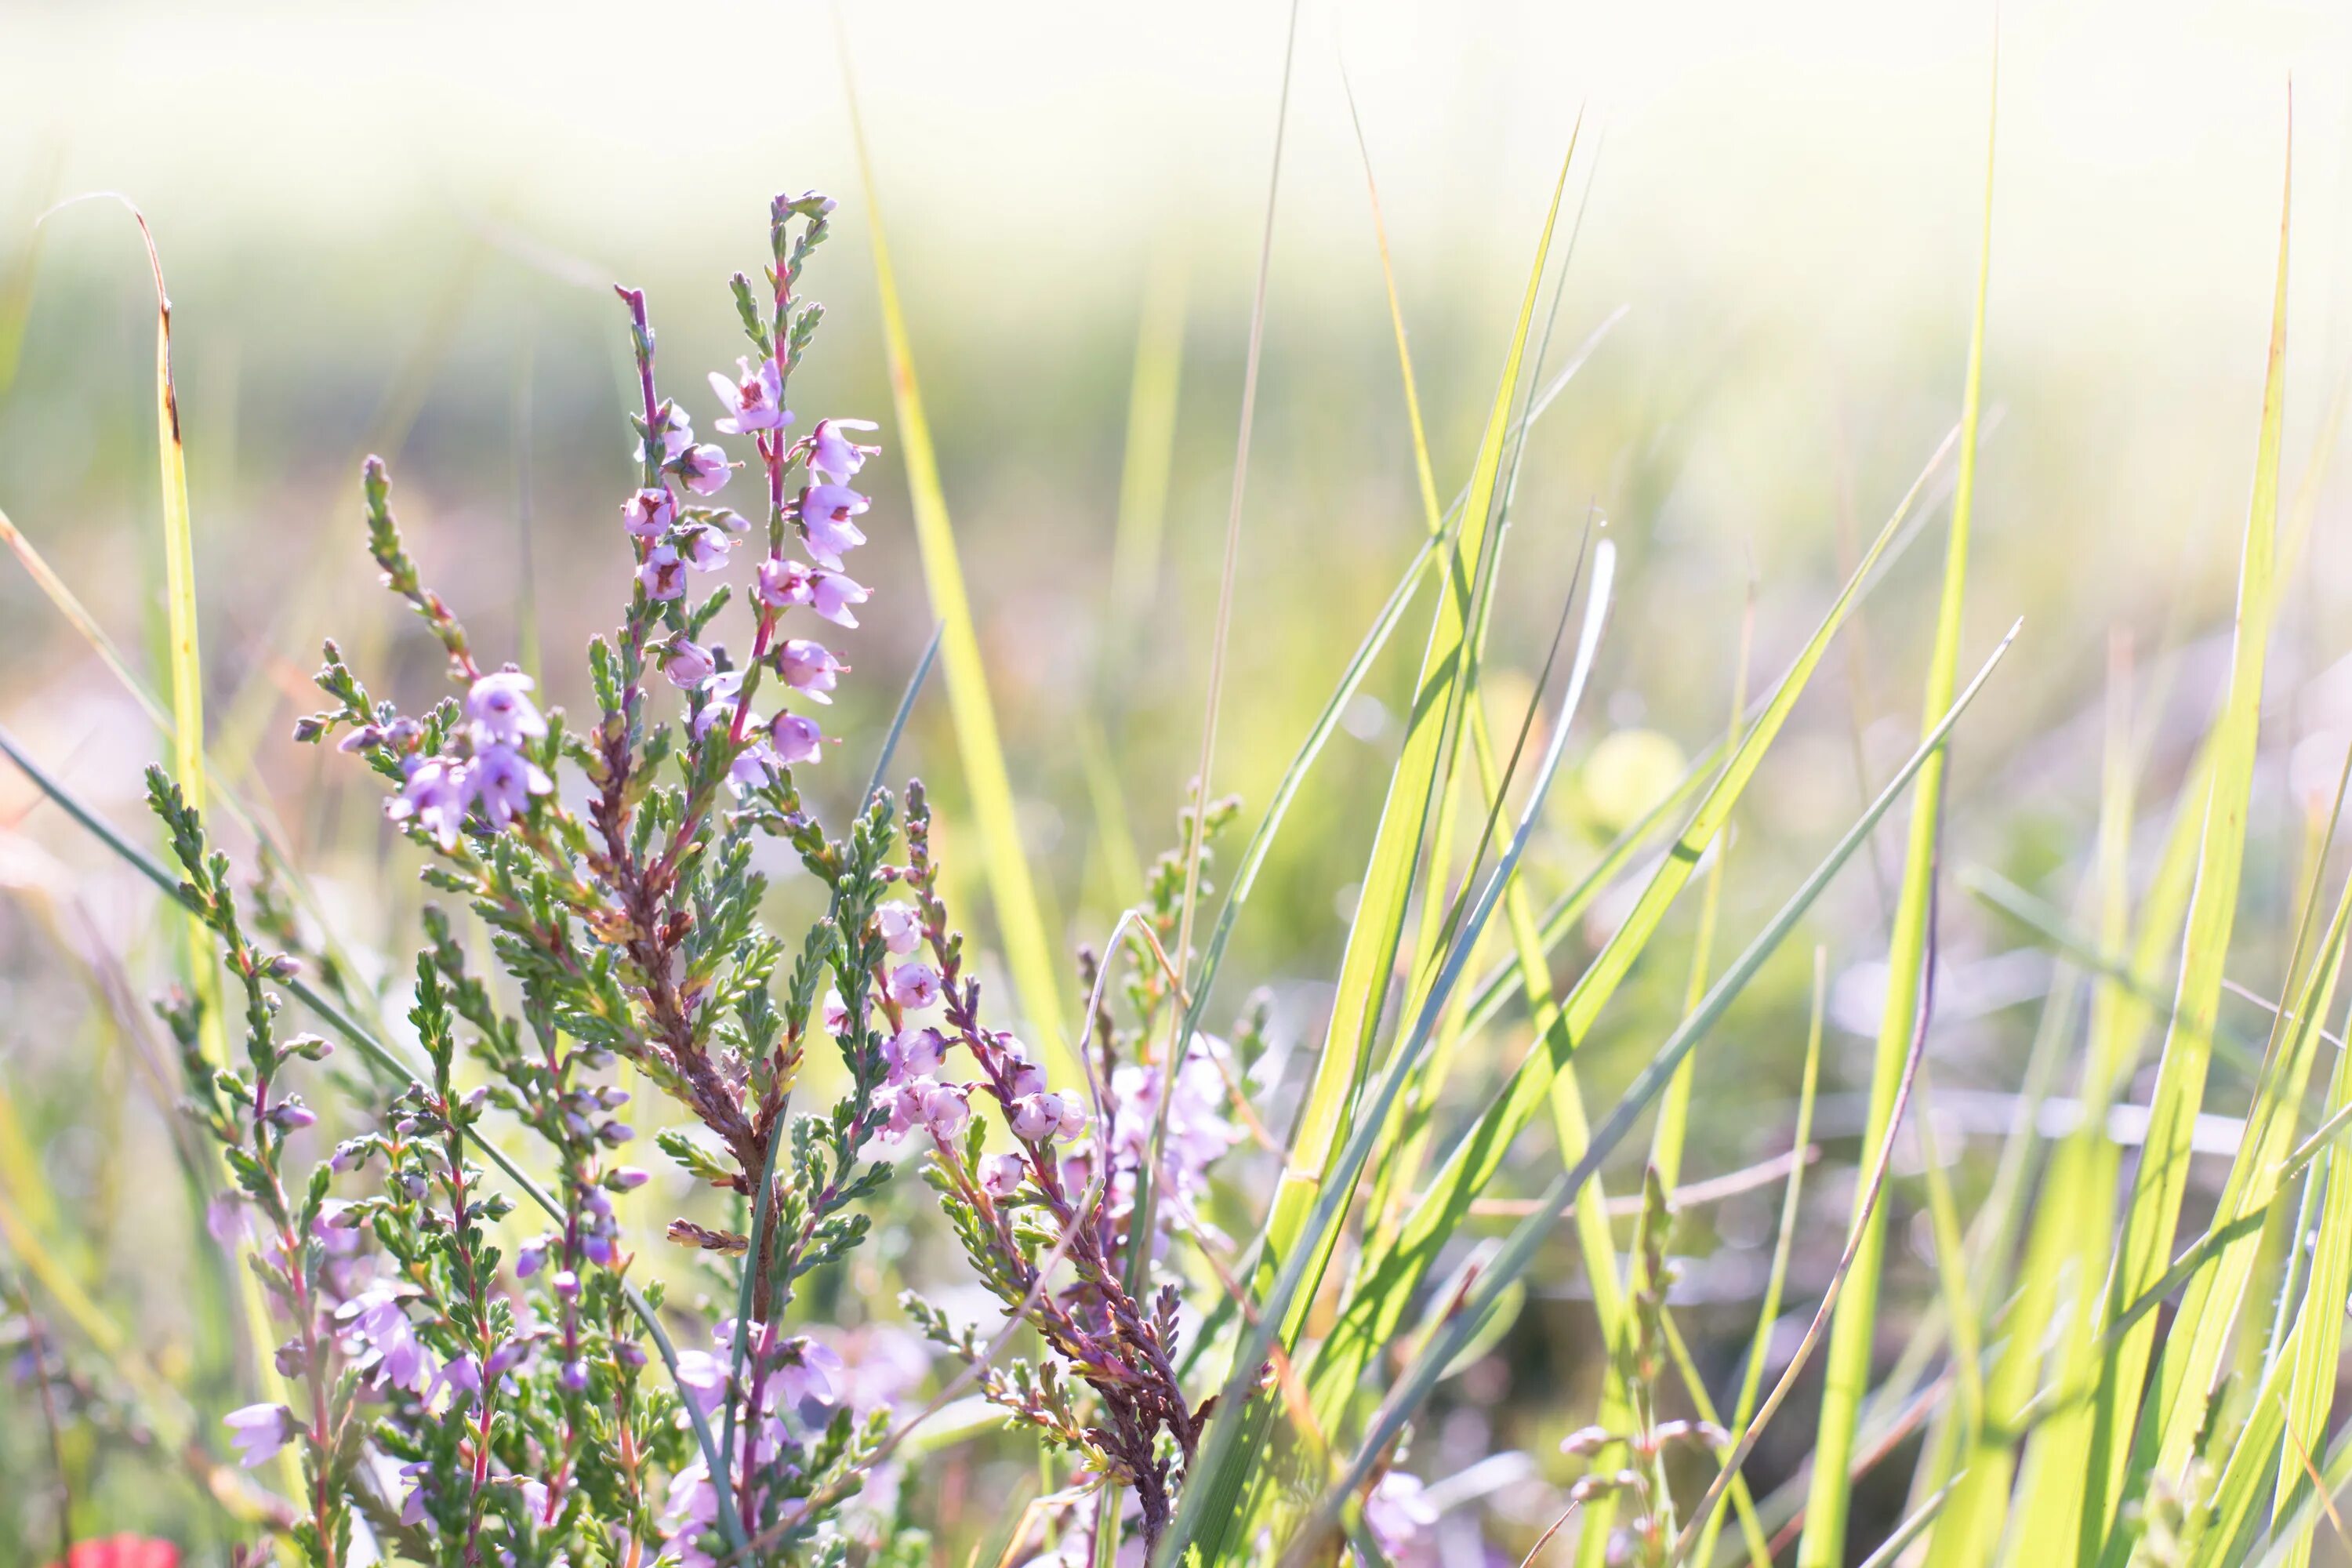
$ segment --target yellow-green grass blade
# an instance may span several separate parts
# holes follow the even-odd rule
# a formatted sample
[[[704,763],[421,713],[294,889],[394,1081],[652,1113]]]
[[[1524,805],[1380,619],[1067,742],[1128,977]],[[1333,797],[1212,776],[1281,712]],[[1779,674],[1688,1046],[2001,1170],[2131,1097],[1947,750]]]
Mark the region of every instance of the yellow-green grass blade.
[[[873,263],[899,441],[925,581],[934,616],[943,626],[941,657],[960,757],[1004,959],[1028,1029],[1039,1038],[1056,1081],[1082,1082],[1085,1075],[1066,1031],[1068,1014],[1055,948],[1020,836],[1017,814],[977,634],[913,360],[870,160],[852,92],[851,121],[869,218]]]
[[[1273,1326],[1286,1354],[1296,1346],[1325,1266],[1339,1244],[1344,1208],[1316,1236],[1304,1232],[1309,1213],[1330,1210],[1326,1187],[1370,1072],[1374,1035],[1387,1004],[1412,893],[1425,844],[1433,798],[1444,788],[1445,740],[1466,705],[1475,624],[1496,556],[1491,527],[1511,412],[1574,146],[1572,141],[1556,182],[1454,534],[1439,554],[1444,568],[1429,637],[1419,669],[1407,735],[1393,770],[1348,938],[1326,1034],[1265,1220],[1254,1288],[1264,1304],[1291,1264],[1299,1263],[1303,1282]],[[1204,1490],[1210,1500],[1197,1513],[1212,1522],[1202,1545],[1213,1563],[1236,1536],[1233,1527],[1249,1510],[1224,1492],[1244,1479],[1230,1462],[1225,1475],[1213,1469],[1205,1487],[1196,1479],[1187,1504]],[[1262,1444],[1272,1412],[1263,1402],[1234,1403],[1227,1422],[1247,1424],[1227,1452],[1251,1450]]]
[[[2275,1015],[2272,1049],[2216,1211],[2217,1225],[2269,1209],[2280,1187],[2280,1162],[2291,1144],[2319,1045],[2320,1021],[2328,1014],[2338,982],[2347,929],[2352,927],[2352,880],[2348,879],[2311,974],[2289,1012]],[[2231,1336],[2252,1298],[2260,1235],[2250,1235],[2226,1247],[2210,1267],[2190,1279],[2160,1355],[2152,1403],[2161,1424],[2157,1463],[2159,1475],[2188,1460],[2204,1424],[2207,1399]],[[2298,960],[2321,890],[2315,882],[2310,910],[2297,937]]]
[[[2096,1284],[2081,1247],[2094,1227],[2085,1216],[2113,1213],[2114,1184],[2098,1184],[2096,1162],[2105,1147],[2105,1107],[2116,1089],[2112,1045],[2095,1048],[2078,1089],[2084,1103],[2084,1123],[2062,1142],[2049,1164],[2024,1247],[2019,1287],[2006,1311],[2005,1333],[1985,1384],[1983,1418],[1961,1461],[1963,1468],[1935,1525],[1927,1558],[1930,1568],[1990,1562],[2000,1545],[2016,1467],[2019,1422],[2036,1388],[2044,1361],[2046,1328],[2063,1309],[2068,1340],[2088,1345]],[[2121,659],[2111,659],[2096,845],[2086,892],[2119,942],[2127,907],[2126,870],[2134,795],[2127,681]],[[2062,1009],[2054,987],[2045,1025]],[[2071,1540],[2069,1533],[2025,1539]],[[2073,1006],[2061,1025],[2071,1033]]]
[[[1668,1191],[1680,1184],[1696,1068],[1696,1059],[1685,1059],[1660,1099],[1648,1163]],[[1718,921],[1729,837],[1718,840],[1703,882],[1683,1009],[1686,1015],[1704,1000]],[[1621,1312],[1601,1316],[1602,1342],[1610,1347],[1595,1423],[1611,1431],[1629,1430],[1633,1411],[1632,1392],[1626,1383],[1625,1333],[1630,1326]],[[1554,1079],[1552,1102],[1563,1162],[1571,1167],[1583,1152],[1585,1120],[1571,1060]],[[1619,1500],[1610,1491],[1588,1502],[1579,1535],[1576,1560],[1580,1568],[1603,1568]],[[1752,584],[1736,664],[1729,733],[1736,745],[1746,706],[1754,608]],[[1612,1276],[1605,1294],[1613,1304],[1639,1295],[1648,1284],[1638,1248],[1629,1257],[1622,1292],[1614,1278],[1616,1262],[1613,1246],[1601,1252],[1601,1270]],[[1605,1193],[1597,1176],[1575,1200],[1579,1217],[1605,1205]],[[1627,1452],[1620,1444],[1602,1450],[1593,1460],[1597,1470],[1622,1468]],[[1586,1258],[1597,1310],[1604,1296],[1589,1245]],[[1543,962],[1539,951],[1522,943],[1522,973]]]
[[[1658,1097],[1681,1063],[1753,981],[1900,795],[1906,791],[1982,689],[2017,635],[2013,627],[1946,713],[1928,731],[1917,750],[1715,984],[1701,1005],[1685,1017],[1597,1127],[1585,1155],[1547,1188],[1529,1216],[1513,1230],[1461,1304],[1393,1384],[1350,1461],[1325,1499],[1322,1515],[1362,1484],[1494,1301],[1531,1266],[1574,1197]]]
[[[1845,1479],[1875,1340],[1886,1218],[1880,1207],[1866,1218],[1861,1246],[1832,1324],[1824,1366],[1822,1401],[1816,1431],[1814,1479],[1796,1560],[1799,1568],[1838,1568],[1844,1559],[1848,1496]],[[1928,763],[1912,804],[1903,878],[1890,937],[1886,985],[1862,1147],[1874,1148],[1884,1135],[1913,1031],[1927,947],[1937,833],[1942,814],[1947,761],[1940,755]],[[1987,300],[1991,256],[1993,172],[1998,127],[1998,60],[1996,53],[1986,148],[1985,187],[1977,279],[1963,396],[1958,465],[1943,584],[1923,701],[1924,724],[1948,707],[1957,677],[1962,608],[1969,550],[1981,407]]]
[[[1143,298],[1130,389],[1110,574],[1113,602],[1126,616],[1141,616],[1150,605],[1157,589],[1173,461],[1183,360],[1187,292],[1185,268],[1176,250],[1164,244],[1155,247]]]
[[[1452,938],[1450,951],[1421,1008],[1401,1037],[1302,1225],[1305,1242],[1287,1256],[1260,1296],[1259,1309],[1237,1338],[1217,1411],[1193,1460],[1191,1479],[1154,1561],[1166,1568],[1196,1549],[1206,1563],[1247,1546],[1230,1542],[1243,1488],[1264,1466],[1263,1439],[1271,1403],[1255,1397],[1259,1368],[1272,1352],[1310,1280],[1329,1255],[1319,1240],[1345,1224],[1356,1186],[1381,1139],[1389,1114],[1418,1065],[1499,897],[1517,873],[1537,826],[1591,676],[1608,611],[1614,568],[1614,547],[1605,540],[1595,548],[1583,623],[1549,744],[1531,779],[1528,795],[1512,838]],[[1573,602],[1564,611],[1538,689],[1547,686]],[[1532,708],[1521,733],[1522,743],[1534,718]]]
[[[1269,1245],[1260,1273],[1280,1266],[1301,1242],[1301,1229],[1349,1125],[1389,990],[1419,860],[1445,723],[1459,703],[1470,615],[1474,563],[1484,560],[1509,416],[1569,168],[1564,160],[1558,176],[1450,552],[1429,639],[1415,681],[1411,725],[1391,776],[1348,938],[1324,1041],[1265,1224]],[[1282,1336],[1286,1345],[1296,1343],[1297,1322],[1286,1322]],[[1325,1251],[1338,1240],[1332,1235],[1315,1243]]]
[[[1828,995],[1827,951],[1817,947],[1814,953],[1812,1004],[1791,1150],[1795,1156],[1783,1194],[1778,1232],[1748,1352],[1727,1430],[1743,1432],[1754,1415],[1785,1290],[1800,1213],[1805,1151],[1810,1144]],[[1723,1517],[1717,1511],[1700,1521],[1698,1542],[1690,1561],[1702,1564],[1714,1563]]]
[[[2207,1510],[2195,1518],[2188,1568],[2223,1568],[2244,1561],[2238,1545],[2251,1529],[2277,1460],[2286,1429],[2284,1396],[2299,1348],[2302,1326],[2290,1335],[2297,1343],[2287,1345],[2252,1393],[2243,1425],[2233,1435],[2227,1456],[2209,1456],[2221,1468]]]
[[[2279,1479],[2273,1494],[2272,1522],[2279,1524],[2302,1478],[2301,1457],[2317,1451],[2324,1440],[2336,1391],[2345,1316],[2342,1306],[2352,1285],[2352,1173],[2340,1151],[2330,1151],[2313,1180],[2326,1179],[2308,1288],[2302,1303],[2288,1385]],[[2327,1114],[2337,1115],[2352,1105],[2352,1054],[2339,1054],[2327,1100]],[[2308,1568],[2314,1531],[2305,1529],[2290,1539],[2284,1559],[2289,1568]],[[2329,962],[2341,965],[2340,943]]]
[[[166,736],[174,733],[174,719],[134,670],[125,655],[70,588],[5,512],[0,510],[0,542],[5,542],[40,589]]]
[[[2203,1098],[2214,1025],[2242,869],[2247,810],[2258,739],[2262,689],[2272,613],[2280,447],[2284,418],[2288,243],[2291,206],[2291,153],[2288,195],[2283,201],[2261,430],[2242,550],[2230,684],[2214,732],[2215,761],[2204,810],[2197,884],[2189,910],[2175,1006],[2151,1105],[2148,1131],[2111,1281],[2110,1302],[2132,1300],[2162,1268],[2186,1187],[2189,1133]],[[2089,1482],[2097,1491],[2083,1522],[2107,1534],[2102,1559],[2121,1565],[2137,1534],[2119,1510],[2144,1489],[2145,1467],[2128,1464],[2153,1322],[2143,1322],[2111,1351],[2103,1366],[2091,1440]],[[2159,1416],[2169,1408],[2178,1384],[2158,1405]]]
[[[1307,1380],[1318,1409],[1331,1408],[1352,1389],[1375,1355],[1398,1334],[1415,1294],[1474,1199],[1495,1176],[1517,1134],[1552,1100],[1554,1079],[1582,1041],[1702,859],[1812,677],[1831,641],[1949,447],[1948,439],[1913,484],[1756,719],[1728,756],[1675,840],[1653,871],[1627,915],[1573,985],[1561,1005],[1561,1027],[1548,1029],[1474,1129],[1457,1143],[1393,1243],[1368,1255],[1329,1333],[1316,1352]]]

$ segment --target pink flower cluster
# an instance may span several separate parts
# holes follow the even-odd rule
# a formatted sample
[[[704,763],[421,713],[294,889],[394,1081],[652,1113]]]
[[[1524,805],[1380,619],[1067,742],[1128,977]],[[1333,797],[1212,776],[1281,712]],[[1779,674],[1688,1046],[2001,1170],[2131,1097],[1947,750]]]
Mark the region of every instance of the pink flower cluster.
[[[787,447],[782,434],[795,417],[783,405],[783,372],[772,355],[756,364],[742,359],[736,379],[713,372],[709,379],[726,412],[715,424],[722,433],[754,437],[779,519],[795,523],[814,566],[772,549],[758,564],[751,595],[760,618],[751,663],[772,668],[790,690],[815,704],[829,704],[839,676],[850,668],[816,639],[775,636],[784,612],[803,607],[846,629],[859,625],[852,609],[869,598],[869,590],[845,574],[843,557],[866,541],[855,521],[871,503],[846,483],[878,448],[856,443],[845,432],[875,429],[871,421],[824,418],[806,439]],[[781,710],[770,721],[751,710],[745,692],[750,668],[721,670],[716,654],[679,632],[655,650],[667,677],[696,701],[691,731],[701,741],[723,718],[740,748],[730,768],[729,784],[737,792],[764,784],[775,770],[820,761],[824,738],[819,726],[804,714]],[[658,601],[683,596],[686,570],[715,571],[724,566],[730,543],[718,528],[739,531],[749,524],[731,511],[681,521],[667,485],[640,490],[623,507],[625,527],[639,539],[656,541],[643,552],[638,576],[648,596]],[[783,476],[796,463],[804,464],[811,480],[787,500]],[[683,468],[700,448],[687,445],[665,467],[696,481]],[[685,418],[665,402],[661,420],[665,429]]]
[[[386,803],[386,816],[396,822],[413,821],[446,850],[454,849],[469,812],[476,812],[491,831],[502,831],[530,810],[532,797],[551,793],[553,781],[522,749],[523,741],[545,737],[548,726],[529,695],[534,685],[531,678],[512,667],[474,679],[464,703],[467,724],[448,738],[462,748],[430,756],[412,750],[403,759],[404,787]],[[403,720],[385,730],[358,729],[341,744],[347,751],[381,743],[412,747],[420,731],[413,721]]]

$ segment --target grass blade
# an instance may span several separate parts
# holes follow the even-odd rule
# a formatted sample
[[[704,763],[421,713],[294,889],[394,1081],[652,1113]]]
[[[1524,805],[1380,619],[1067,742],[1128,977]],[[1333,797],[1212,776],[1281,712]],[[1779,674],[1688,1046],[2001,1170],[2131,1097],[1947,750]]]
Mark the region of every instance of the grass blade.
[[[1505,1089],[1448,1157],[1394,1242],[1368,1254],[1332,1331],[1316,1352],[1309,1380],[1318,1411],[1332,1409],[1345,1400],[1376,1354],[1400,1332],[1416,1292],[1475,1197],[1497,1172],[1511,1143],[1552,1099],[1554,1079],[1588,1034],[1716,837],[1808,683],[1880,558],[1891,544],[1950,445],[1948,438],[1915,482],[1712,784],[1668,852],[1662,858],[1627,916],[1566,995],[1557,1028],[1544,1019],[1543,1045],[1522,1060]]]
[[[1068,1015],[1053,938],[1029,868],[976,630],[917,375],[854,89],[848,94],[853,135],[869,216],[873,260],[887,363],[917,538],[929,596],[939,622],[950,706],[1005,962],[1028,1030],[1039,1039],[1056,1080],[1075,1083],[1085,1076],[1066,1031]]]
[[[1814,1456],[1814,1482],[1796,1559],[1798,1568],[1834,1568],[1843,1562],[1848,1500],[1844,1479],[1857,1428],[1859,1407],[1869,1380],[1887,1220],[1881,1209],[1864,1226],[1861,1248],[1831,1333]],[[1937,836],[1942,815],[1947,763],[1940,756],[1929,762],[1912,805],[1903,879],[1890,938],[1887,985],[1877,1041],[1863,1147],[1874,1147],[1888,1125],[1923,984]],[[1985,189],[1977,281],[1963,398],[1958,466],[1944,579],[1924,700],[1925,723],[1949,706],[1957,673],[1981,414],[1987,299],[1991,254],[1993,173],[1998,125],[1998,54],[1996,47],[1986,150]]]
[[[2288,158],[2289,195],[2284,196],[2261,428],[2237,595],[2237,620],[2227,698],[2214,729],[2214,765],[2205,802],[2196,888],[2190,904],[2174,1014],[2154,1091],[2147,1138],[2109,1289],[2110,1305],[2135,1298],[2161,1271],[2187,1184],[2189,1137],[2203,1097],[2214,1025],[2242,869],[2246,818],[2257,744],[2267,639],[2273,605],[2273,569],[2284,395],[2292,160]],[[2102,1560],[2121,1566],[2138,1533],[2119,1510],[2143,1491],[2153,1453],[2133,1459],[2131,1433],[2154,1324],[2144,1321],[2116,1344],[2104,1363],[2091,1439],[2091,1497],[2082,1521],[2086,1544],[2094,1531],[2105,1540]],[[2205,1391],[2184,1384],[2187,1366],[2168,1356],[2173,1371],[2158,1390],[2157,1413],[2166,1417],[2183,1396],[2201,1406]]]
[[[1549,1186],[1530,1216],[1515,1228],[1457,1310],[1435,1333],[1391,1388],[1346,1471],[1327,1496],[1323,1513],[1364,1483],[1391,1441],[1498,1296],[1525,1272],[1572,1199],[1660,1094],[1682,1062],[1786,939],[1880,819],[1947,740],[1954,725],[1983,688],[2017,635],[2013,627],[1940,721],[1929,731],[1921,746],[1710,991],[1705,1002],[1687,1016],[1631,1084],[1597,1130],[1584,1156]]]

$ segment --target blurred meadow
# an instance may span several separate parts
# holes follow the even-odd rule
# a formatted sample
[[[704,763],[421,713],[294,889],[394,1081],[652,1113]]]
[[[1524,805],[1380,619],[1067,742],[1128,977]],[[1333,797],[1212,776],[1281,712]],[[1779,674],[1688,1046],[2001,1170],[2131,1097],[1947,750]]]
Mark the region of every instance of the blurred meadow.
[[[410,546],[484,647],[541,674],[541,697],[590,706],[576,653],[625,586],[613,499],[631,484],[626,320],[614,279],[646,289],[668,382],[701,417],[701,375],[740,347],[723,281],[758,260],[756,218],[775,189],[822,188],[842,203],[814,278],[828,329],[798,384],[802,402],[882,422],[863,577],[891,587],[843,641],[856,676],[826,726],[844,742],[806,787],[837,811],[931,634],[894,415],[870,238],[886,226],[1040,907],[1057,957],[1103,942],[1177,815],[1198,750],[1285,53],[1286,10],[1224,0],[1178,8],[898,1],[825,8],[682,4],[371,9],[235,3],[0,7],[0,509],[133,667],[169,689],[162,512],[155,468],[152,290],[116,190],[144,212],[169,280],[214,779],[252,802],[360,994],[404,1007],[425,892],[363,769],[290,741],[322,637],[382,688],[420,703],[438,689],[440,658],[365,559],[357,475],[362,455],[390,461]],[[1537,682],[1588,537],[1618,550],[1617,601],[1567,762],[1528,855],[1540,909],[1596,864],[1770,686],[1962,413],[1993,86],[1993,17],[1983,5],[1446,5],[1308,0],[1297,17],[1213,789],[1254,820],[1426,530],[1365,169],[1376,183],[1441,500],[1468,477],[1559,159],[1574,142],[1538,382],[1581,362],[1530,433],[1513,494],[1481,697],[1507,749]],[[2132,734],[2136,876],[2147,876],[2231,675],[2232,608],[2262,400],[2292,78],[2294,201],[2280,510],[2287,555],[2249,806],[2242,890],[2182,1240],[2221,1189],[2316,876],[2333,892],[2342,854],[2315,866],[2352,726],[2352,475],[2334,449],[2352,369],[2352,13],[2337,5],[2023,0],[2000,15],[1983,415],[1959,668],[2024,628],[1951,749],[1926,1062],[1885,1199],[1893,1241],[1875,1315],[1881,1455],[1856,1480],[1853,1562],[1922,1500],[1915,1468],[1935,1423],[1899,1419],[1910,1388],[1933,1387],[1945,1335],[1933,1213],[1938,1189],[1985,1257],[2031,1211],[2029,1126],[2062,1136],[2079,1042],[2044,1026],[2053,987],[2074,984],[2062,938],[2021,917],[2078,918],[2101,819],[2103,716],[2120,681]],[[193,1224],[171,1152],[172,1052],[149,1006],[177,971],[180,922],[19,772],[0,766],[0,1270],[46,1331],[105,1349],[105,1334],[168,1377],[235,1381],[220,1258]],[[1675,1303],[1696,1371],[1718,1392],[1738,1384],[1779,1227],[1818,949],[1826,956],[1827,1026],[1804,1188],[1771,1372],[1791,1352],[1837,1263],[1858,1185],[1889,932],[1904,871],[1899,806],[1747,989],[1706,1047],[1691,1107],[1684,1183],[1732,1178],[1675,1231]],[[1721,865],[1713,972],[1761,928],[1917,744],[1953,468],[1935,465],[1916,525],[1795,710],[1707,866]],[[1520,1300],[1438,1390],[1413,1444],[1424,1479],[1460,1478],[1440,1544],[1446,1568],[1519,1559],[1558,1513],[1574,1466],[1558,1440],[1588,1421],[1605,1361],[1574,1238],[1565,1226]],[[1272,997],[1265,1103],[1277,1137],[1309,1075],[1412,693],[1417,609],[1345,710],[1261,878],[1213,1023],[1255,986]],[[27,569],[0,558],[0,724],[85,803],[151,847],[140,770],[170,742]],[[1700,900],[1677,904],[1577,1060],[1586,1100],[1611,1102],[1686,1010]],[[223,1530],[168,1454],[65,1453],[90,1528],[145,1529],[201,1547]],[[987,1436],[941,1446],[925,1479],[940,1563],[993,1549],[1003,1499],[1035,1466]],[[48,1561],[49,1441],[21,1390],[0,1392],[0,1563]],[[896,754],[938,796],[950,854],[978,842],[948,702],[928,689]],[[1748,1475],[1769,1532],[1803,1489],[1818,1367],[1765,1433]],[[1441,1146],[1528,1050],[1526,1010],[1470,1035],[1436,1118]],[[1515,1145],[1455,1251],[1498,1236],[1559,1170],[1548,1119]],[[658,1242],[672,1213],[720,1212],[681,1175],[625,1202],[652,1268],[688,1293],[706,1288]],[[937,1224],[915,1224],[843,1283],[882,1302],[922,1277]],[[1602,892],[1554,956],[1571,975],[1623,919],[1657,842]],[[1241,1158],[1208,1217],[1246,1237],[1271,1190],[1274,1163]],[[951,864],[994,989],[1003,976],[976,853]],[[1608,1163],[1612,1195],[1638,1190],[1638,1137]],[[2288,1215],[2273,1215],[2259,1278],[2288,1247]],[[811,899],[778,852],[773,900]],[[752,73],[747,40],[781,48],[786,68]],[[861,185],[851,93],[874,163]]]

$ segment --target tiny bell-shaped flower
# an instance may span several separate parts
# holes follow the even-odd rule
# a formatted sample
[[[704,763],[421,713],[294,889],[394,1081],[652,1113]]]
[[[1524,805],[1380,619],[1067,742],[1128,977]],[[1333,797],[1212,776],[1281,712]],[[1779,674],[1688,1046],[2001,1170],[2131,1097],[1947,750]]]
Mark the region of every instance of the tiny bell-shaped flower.
[[[739,377],[731,383],[722,373],[710,372],[709,380],[728,415],[715,421],[715,427],[722,433],[740,435],[781,428],[792,422],[793,415],[782,407],[782,378],[772,356],[753,368],[747,358],[739,358]]]
[[[838,570],[843,564],[842,555],[867,542],[852,519],[868,510],[868,499],[845,486],[827,483],[805,487],[800,496],[798,509],[803,530],[812,557],[824,566]]]
[[[858,624],[849,607],[865,603],[871,595],[868,589],[839,572],[820,570],[811,577],[811,603],[816,614],[845,627],[855,628]]]
[[[777,759],[787,766],[821,762],[823,739],[820,730],[811,720],[786,711],[776,716],[770,728],[771,745]]]
[[[725,569],[732,542],[718,530],[708,525],[697,524],[682,530],[675,536],[688,564],[698,572],[710,573]]]
[[[903,955],[913,952],[922,942],[922,932],[919,911],[907,904],[893,902],[880,905],[874,912],[877,929],[887,950],[895,954]]]
[[[663,465],[674,463],[692,443],[693,437],[689,416],[677,406],[674,400],[665,399],[656,413],[656,423],[661,433]],[[634,457],[640,464],[646,460],[646,446],[642,437],[635,448]]]
[[[732,467],[722,449],[712,443],[690,447],[676,461],[676,469],[688,489],[698,495],[709,496],[723,488],[731,476]]]
[[[659,601],[673,600],[684,596],[686,566],[676,549],[665,542],[655,546],[648,551],[636,574],[648,597]]]
[[[911,962],[900,965],[891,972],[887,982],[887,992],[891,1001],[900,1008],[914,1010],[928,1008],[940,999],[940,982],[937,974],[928,964]]]
[[[232,1412],[224,1418],[224,1424],[231,1428],[240,1465],[247,1468],[254,1468],[275,1456],[299,1430],[290,1411],[282,1405],[254,1404]]]
[[[665,532],[675,520],[676,512],[675,500],[667,488],[657,487],[637,490],[621,507],[625,529],[630,535],[642,538],[656,537]]]
[[[478,752],[471,769],[472,783],[484,816],[494,829],[503,830],[516,816],[528,815],[531,796],[551,793],[554,784],[546,772],[514,747],[495,744]]]
[[[809,569],[797,561],[771,557],[762,561],[758,568],[755,593],[761,604],[768,608],[779,610],[813,602],[814,588]]]
[[[681,634],[677,634],[652,649],[665,675],[680,689],[689,689],[701,685],[716,672],[715,660],[710,653]]]
[[[445,851],[456,848],[471,790],[467,765],[453,759],[411,756],[403,763],[405,778],[402,792],[385,804],[386,817],[397,823],[413,819],[432,837]]]
[[[819,420],[811,437],[807,459],[808,467],[838,484],[856,477],[866,458],[878,455],[879,447],[855,444],[842,433],[848,430],[872,431],[877,427],[873,421],[854,419],[830,418]]]
[[[979,1164],[980,1184],[991,1196],[999,1200],[1009,1198],[1018,1191],[1026,1174],[1026,1165],[1022,1156],[1009,1152],[985,1156]]]
[[[849,668],[822,645],[810,639],[787,639],[777,657],[778,668],[788,685],[816,701],[829,704],[839,674]]]

